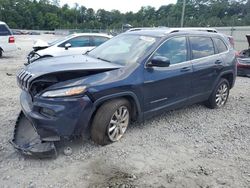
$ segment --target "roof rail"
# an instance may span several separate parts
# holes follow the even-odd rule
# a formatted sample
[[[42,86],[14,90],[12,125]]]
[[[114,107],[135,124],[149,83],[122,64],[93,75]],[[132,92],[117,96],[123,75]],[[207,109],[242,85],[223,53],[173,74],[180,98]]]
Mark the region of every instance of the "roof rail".
[[[168,29],[168,27],[160,26],[158,27],[144,27],[132,28],[126,31],[127,32],[139,31],[144,30],[151,30],[164,29]]]
[[[126,31],[127,32],[139,31],[144,30],[166,30],[166,33],[185,32],[190,31],[197,31],[204,32],[217,33],[217,30],[213,28],[207,28],[203,27],[197,28],[199,27],[182,28],[172,28],[164,27],[160,26],[162,27],[146,27],[136,28],[132,28]]]
[[[180,32],[191,31],[197,31],[204,32],[217,33],[217,30],[213,28],[198,28],[192,27],[194,28],[190,27],[192,28],[178,28],[174,29],[173,27],[173,29],[170,33]]]

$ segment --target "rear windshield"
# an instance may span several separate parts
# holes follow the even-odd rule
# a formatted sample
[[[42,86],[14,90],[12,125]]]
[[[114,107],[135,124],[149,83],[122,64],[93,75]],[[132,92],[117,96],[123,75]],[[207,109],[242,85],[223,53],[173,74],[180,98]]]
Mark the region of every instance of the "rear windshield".
[[[0,36],[6,36],[11,35],[11,34],[10,30],[6,27],[6,25],[1,24],[0,27]]]

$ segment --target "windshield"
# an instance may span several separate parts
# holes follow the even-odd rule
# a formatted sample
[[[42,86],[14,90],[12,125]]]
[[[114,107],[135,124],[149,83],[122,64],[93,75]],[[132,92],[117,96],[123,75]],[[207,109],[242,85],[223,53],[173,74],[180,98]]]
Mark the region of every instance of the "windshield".
[[[7,26],[8,25],[0,24],[0,36],[6,36],[11,35],[11,33]]]
[[[60,38],[52,42],[48,43],[50,46],[55,45],[55,44],[63,42],[63,41],[68,39],[72,37],[74,35],[70,35],[66,36],[62,38]]]
[[[156,42],[156,38],[154,37],[148,36],[136,35],[132,34],[132,35],[127,34],[125,35],[120,35],[111,39],[88,53],[89,56],[93,57],[114,63],[124,65],[136,63],[138,59],[144,55],[147,50],[151,48],[154,43]]]

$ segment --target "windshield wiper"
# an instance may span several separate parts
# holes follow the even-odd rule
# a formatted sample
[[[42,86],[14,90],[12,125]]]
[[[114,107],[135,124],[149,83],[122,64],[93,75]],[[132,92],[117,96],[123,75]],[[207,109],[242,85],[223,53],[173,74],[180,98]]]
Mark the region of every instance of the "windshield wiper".
[[[99,60],[100,60],[111,63],[111,61],[98,57],[96,58]]]

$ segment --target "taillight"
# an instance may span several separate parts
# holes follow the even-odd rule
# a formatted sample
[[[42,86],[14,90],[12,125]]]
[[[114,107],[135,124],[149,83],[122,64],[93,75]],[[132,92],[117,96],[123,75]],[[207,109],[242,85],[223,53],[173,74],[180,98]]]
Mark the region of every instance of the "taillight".
[[[10,36],[9,39],[9,43],[15,43],[15,39],[14,36]]]

